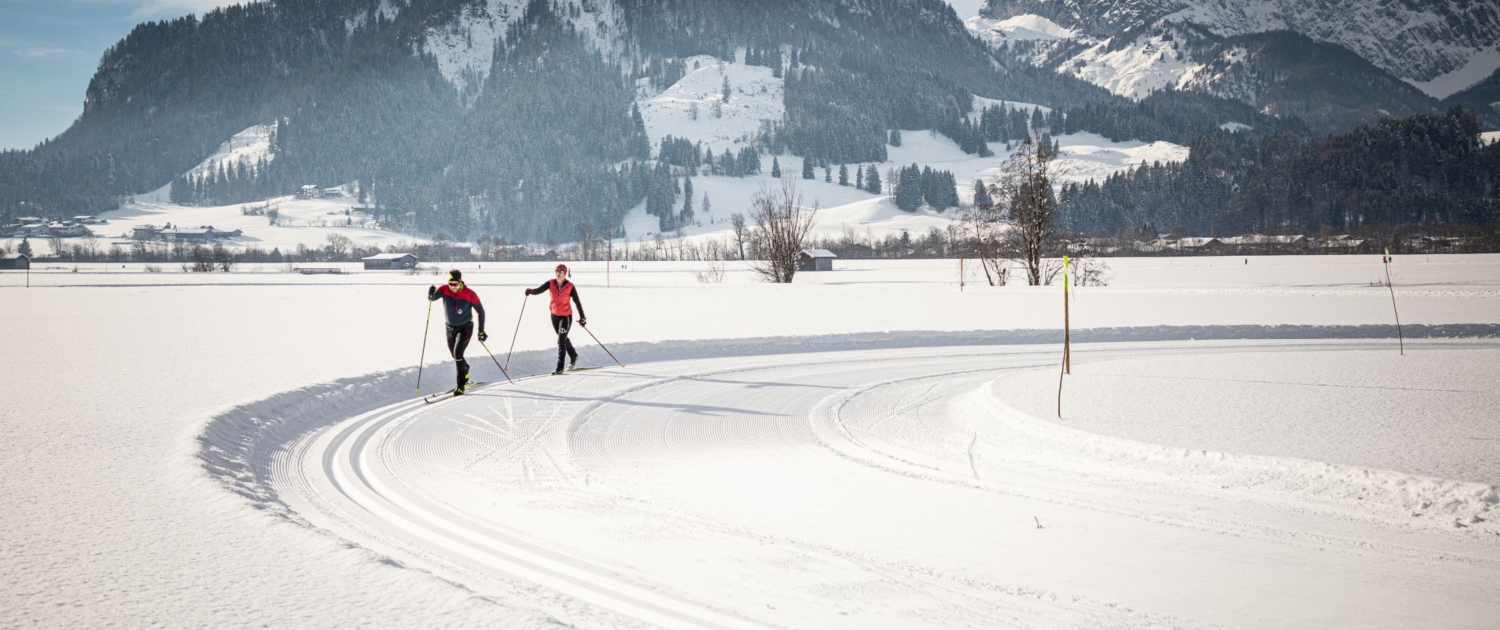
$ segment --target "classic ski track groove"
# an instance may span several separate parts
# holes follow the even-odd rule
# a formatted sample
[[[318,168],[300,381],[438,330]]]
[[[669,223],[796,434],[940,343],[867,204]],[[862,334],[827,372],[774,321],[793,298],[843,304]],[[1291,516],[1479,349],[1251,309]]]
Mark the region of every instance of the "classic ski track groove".
[[[979,618],[1021,628],[1078,622],[1149,627],[1197,626],[1201,623],[1120,607],[1111,601],[1050,592],[1023,584],[1002,584],[752,530],[632,493],[624,477],[611,478],[612,466],[740,444],[769,444],[830,465],[1021,499],[1074,512],[1107,514],[1215,536],[1258,541],[1258,548],[1321,549],[1354,559],[1377,552],[1430,568],[1457,561],[1499,570],[1493,557],[1454,557],[1425,548],[1308,531],[1253,518],[1255,509],[1274,509],[1312,519],[1348,518],[1299,503],[1273,501],[1207,514],[1175,499],[1184,488],[1151,489],[1148,481],[1070,469],[1067,461],[1036,470],[1032,461],[1009,464],[1017,483],[980,476],[974,455],[982,433],[963,429],[964,460],[945,461],[889,444],[879,436],[881,428],[907,414],[922,435],[940,439],[944,433],[923,418],[930,405],[962,404],[950,395],[1006,372],[1056,366],[1055,350],[1044,348],[985,347],[981,348],[914,348],[855,353],[877,356],[852,367],[845,353],[687,361],[599,370],[559,380],[540,375],[489,383],[441,405],[407,401],[359,415],[297,440],[276,462],[272,478],[293,511],[313,525],[475,590],[523,598],[565,619],[595,627],[748,628],[782,627],[745,610],[693,599],[638,572],[547,545],[525,531],[525,523],[489,523],[408,483],[432,468],[432,463],[415,464],[397,450],[410,430],[422,423],[443,425],[486,451],[464,462],[462,472],[496,458],[521,458],[526,484],[561,483],[553,492],[582,500],[617,502],[669,524],[778,545],[808,558],[847,563],[940,600],[958,623]],[[672,404],[715,409],[706,403],[737,387],[754,387],[753,372],[791,387],[830,388],[784,404],[776,421],[730,424],[721,419],[686,428],[666,412],[648,432],[603,412],[631,399],[639,407],[672,395],[688,382],[715,384],[691,400],[673,399]],[[1313,341],[1272,346],[1155,343],[1148,348],[1099,348],[1074,363],[1085,369],[1090,359],[1147,353],[1367,349],[1368,342]],[[516,397],[554,398],[532,431],[517,422],[511,407]],[[1113,497],[1123,490],[1160,496],[1143,509]],[[923,387],[907,400],[871,394],[905,386]],[[742,489],[769,504],[796,502],[759,488]],[[854,412],[852,406],[869,398],[881,408],[875,413]],[[939,369],[944,361],[985,363],[980,367]],[[917,373],[878,379],[881,370],[919,369]],[[855,384],[825,385],[851,373],[864,374]],[[507,430],[479,414],[492,413],[510,426]],[[733,361],[752,365],[702,370]],[[697,471],[733,484],[714,469]],[[494,398],[503,398],[505,414],[494,408]],[[1041,610],[1027,605],[1047,601]]]

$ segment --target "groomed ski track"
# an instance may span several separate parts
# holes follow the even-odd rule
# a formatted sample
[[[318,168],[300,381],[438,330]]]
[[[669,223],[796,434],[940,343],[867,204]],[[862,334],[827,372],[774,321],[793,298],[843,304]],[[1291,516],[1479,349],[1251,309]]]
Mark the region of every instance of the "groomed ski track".
[[[1352,498],[1311,482],[1295,493],[1276,483],[1231,483],[1138,445],[1114,440],[1120,458],[1101,458],[1092,439],[1016,411],[996,395],[997,383],[1024,370],[1058,369],[1054,346],[941,346],[668,361],[495,382],[431,406],[412,398],[301,434],[271,456],[268,491],[295,519],[487,597],[525,603],[577,627],[749,628],[1360,627],[1482,627],[1500,617],[1500,537],[1402,513],[1401,497]],[[1388,342],[1346,341],[1100,344],[1074,356],[1074,370],[1110,357],[1293,349],[1334,353]],[[1460,503],[1485,489],[1412,477],[1396,485],[1427,486],[1439,499]],[[1288,475],[1303,475],[1299,462],[1260,458],[1257,465]],[[1389,473],[1345,470],[1352,478]]]

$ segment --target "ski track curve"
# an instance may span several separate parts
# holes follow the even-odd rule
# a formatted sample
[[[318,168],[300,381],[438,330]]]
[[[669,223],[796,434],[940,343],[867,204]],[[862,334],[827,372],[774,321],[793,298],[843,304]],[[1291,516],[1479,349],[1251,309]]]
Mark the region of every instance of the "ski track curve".
[[[1204,458],[1077,432],[1018,412],[996,397],[996,382],[1025,370],[1057,370],[1055,348],[939,346],[667,361],[486,385],[431,406],[411,399],[370,410],[293,438],[271,456],[268,489],[246,496],[283,503],[288,517],[375,551],[388,562],[423,570],[487,597],[530,605],[576,627],[751,628],[1129,627],[1413,627],[1441,618],[1452,627],[1482,627],[1500,615],[1500,596],[1486,586],[1500,578],[1500,535],[1481,526],[1456,532],[1403,513],[1403,504],[1375,505],[1236,477],[1238,456],[1216,457],[1230,472],[1202,469]],[[1097,358],[1206,352],[1369,349],[1371,341],[1309,341],[1275,345],[1154,342],[1093,347],[1075,368]],[[1494,489],[1440,483],[1439,489],[1492,505]],[[1259,457],[1248,469],[1303,474],[1297,463]]]

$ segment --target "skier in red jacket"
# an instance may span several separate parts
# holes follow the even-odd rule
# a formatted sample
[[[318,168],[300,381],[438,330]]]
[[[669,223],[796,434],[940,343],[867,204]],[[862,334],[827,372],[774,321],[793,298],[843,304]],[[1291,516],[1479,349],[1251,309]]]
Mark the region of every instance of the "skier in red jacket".
[[[478,313],[478,337],[481,342],[488,340],[485,330],[485,312],[476,293],[465,285],[460,271],[455,269],[449,272],[449,282],[440,288],[436,286],[430,286],[428,295],[429,301],[443,300],[447,326],[447,345],[451,355],[455,359],[457,371],[457,385],[452,394],[462,395],[469,380],[469,365],[464,358],[464,352],[474,331],[472,313]]]
[[[525,290],[527,296],[550,292],[550,309],[552,326],[558,335],[558,358],[554,375],[563,374],[565,355],[569,360],[568,366],[571,370],[576,367],[577,353],[568,337],[572,322],[573,304],[577,304],[579,325],[586,326],[586,318],[576,286],[567,279],[568,269],[563,263],[555,267],[555,278],[546,282],[534,289],[529,288]]]

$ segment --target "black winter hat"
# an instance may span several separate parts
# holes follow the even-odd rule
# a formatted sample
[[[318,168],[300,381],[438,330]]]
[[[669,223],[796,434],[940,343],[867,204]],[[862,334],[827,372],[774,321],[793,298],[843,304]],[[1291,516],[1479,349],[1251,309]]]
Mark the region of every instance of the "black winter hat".
[[[449,277],[450,281],[462,281],[462,275],[460,270],[455,269],[449,271]]]

